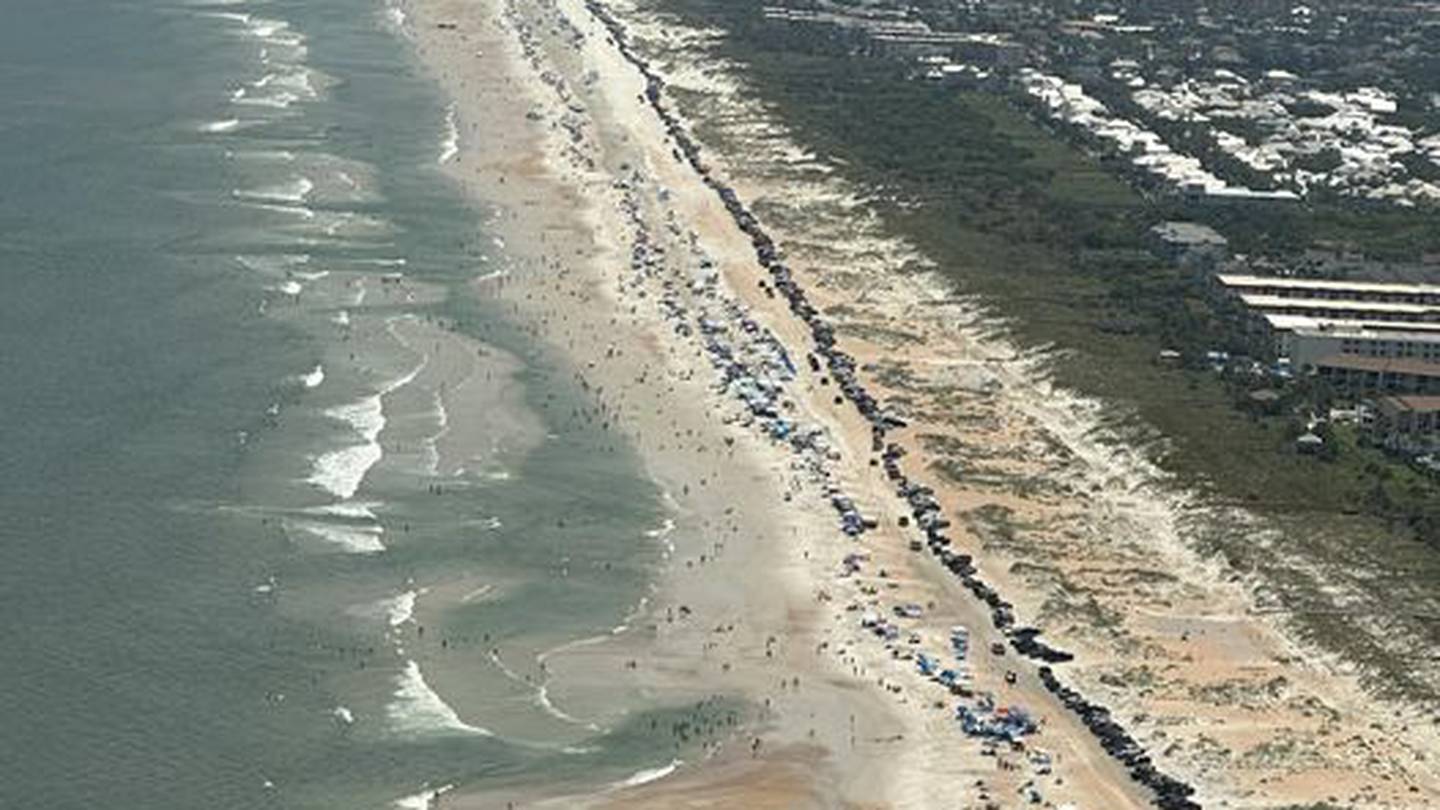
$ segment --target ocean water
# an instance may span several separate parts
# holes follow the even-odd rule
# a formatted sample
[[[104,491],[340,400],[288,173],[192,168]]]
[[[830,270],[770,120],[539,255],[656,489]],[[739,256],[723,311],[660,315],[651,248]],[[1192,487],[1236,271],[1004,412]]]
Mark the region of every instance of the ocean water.
[[[0,31],[0,586],[0,807],[109,808],[406,807],[422,789],[499,786],[570,778],[598,783],[665,765],[673,750],[643,731],[654,717],[641,710],[601,730],[547,702],[534,656],[619,625],[644,596],[660,552],[648,531],[665,519],[660,497],[625,449],[584,423],[552,419],[578,397],[561,362],[460,285],[506,260],[479,226],[487,213],[465,204],[436,167],[454,147],[453,117],[412,61],[398,14],[377,1],[22,0]],[[534,448],[496,451],[461,469],[439,470],[436,441],[457,427],[442,397],[425,388],[429,349],[399,339],[433,323],[515,358],[523,408],[541,429]]]

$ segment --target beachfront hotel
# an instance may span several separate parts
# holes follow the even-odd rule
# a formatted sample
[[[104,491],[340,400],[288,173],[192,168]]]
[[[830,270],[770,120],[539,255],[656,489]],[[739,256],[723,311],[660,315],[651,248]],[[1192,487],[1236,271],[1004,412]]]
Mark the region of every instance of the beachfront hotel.
[[[1292,278],[1217,273],[1213,283],[1244,310],[1252,328],[1275,356],[1288,358],[1296,370],[1315,373],[1333,382],[1339,388],[1352,391],[1427,394],[1440,392],[1440,285]]]

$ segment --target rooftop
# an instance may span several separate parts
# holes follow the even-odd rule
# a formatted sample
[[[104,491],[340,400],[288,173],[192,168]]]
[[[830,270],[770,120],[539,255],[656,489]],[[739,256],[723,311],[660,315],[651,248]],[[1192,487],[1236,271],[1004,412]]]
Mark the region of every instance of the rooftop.
[[[1395,332],[1410,333],[1440,334],[1440,323],[1416,322],[1395,322],[1318,318],[1313,316],[1265,313],[1261,315],[1273,331],[1319,332],[1328,334],[1357,333],[1370,333],[1378,336],[1393,337]]]
[[[1254,293],[1243,293],[1238,297],[1248,306],[1256,309],[1275,308],[1287,309],[1300,308],[1337,311],[1352,311],[1382,314],[1411,314],[1416,315],[1433,314],[1440,315],[1440,305],[1432,305],[1385,301],[1365,301],[1327,298],[1323,299],[1291,297]]]
[[[1225,237],[1208,226],[1199,223],[1175,221],[1171,221],[1157,224],[1150,230],[1164,241],[1188,245],[1227,245],[1228,241]]]
[[[1225,186],[1218,188],[1204,188],[1200,190],[1204,195],[1213,198],[1230,198],[1279,201],[1298,201],[1301,197],[1296,193],[1286,189],[1255,189],[1232,186]]]
[[[1223,285],[1231,288],[1248,287],[1365,293],[1376,293],[1396,295],[1427,295],[1440,296],[1440,285],[1357,281],[1326,279],[1316,279],[1240,274],[1217,274],[1216,279]]]

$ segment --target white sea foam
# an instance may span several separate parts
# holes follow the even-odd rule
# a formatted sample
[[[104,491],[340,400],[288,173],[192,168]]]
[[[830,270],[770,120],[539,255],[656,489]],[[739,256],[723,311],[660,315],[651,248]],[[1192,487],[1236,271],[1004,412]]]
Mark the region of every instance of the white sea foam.
[[[264,38],[272,36],[281,31],[289,29],[289,23],[285,21],[266,18],[255,18],[246,16],[247,32],[259,38]]]
[[[378,526],[362,526],[304,521],[297,521],[295,525],[317,537],[342,548],[348,553],[361,554],[371,554],[383,552],[386,548],[381,540],[383,529]]]
[[[242,122],[238,119],[232,118],[202,124],[199,128],[201,132],[208,133],[225,133],[233,131],[239,128]]]
[[[306,220],[311,220],[315,218],[315,212],[306,206],[300,205],[284,205],[272,203],[250,201],[245,203],[252,207],[277,213],[296,216]]]
[[[594,723],[580,719],[562,710],[551,701],[548,694],[549,679],[536,687],[535,702],[550,715],[565,722],[584,727],[595,732],[603,730]],[[603,643],[611,638],[610,633],[573,640],[536,655],[536,661],[543,665],[551,656],[571,650]],[[508,668],[504,668],[507,674],[513,677]],[[492,659],[499,663],[498,658],[492,655]]]
[[[302,281],[314,281],[322,279],[330,275],[330,271],[326,270],[317,270],[315,271],[290,271],[291,276]]]
[[[253,189],[238,189],[231,191],[234,197],[242,199],[276,203],[296,203],[303,202],[314,189],[314,184],[308,177],[298,176],[288,182],[281,184]]]
[[[321,487],[345,501],[353,497],[368,472],[384,455],[378,439],[386,424],[383,408],[382,397],[410,383],[426,365],[422,360],[415,368],[383,387],[379,393],[364,397],[354,402],[327,409],[324,415],[348,423],[363,440],[362,444],[352,445],[327,452],[316,458],[308,481]]]
[[[298,69],[276,74],[268,74],[265,78],[269,80],[267,86],[283,87],[308,99],[319,98],[319,92],[315,85],[317,75],[314,71],[303,67]]]
[[[390,627],[397,627],[413,619],[414,610],[420,591],[411,590],[382,601],[380,607]]]
[[[332,716],[345,725],[352,725],[355,721],[353,713],[350,709],[344,706],[337,706],[331,712]]]
[[[383,452],[378,443],[371,442],[342,448],[322,454],[315,460],[313,469],[307,480],[341,499],[348,499],[354,496],[369,469],[382,458]]]
[[[277,276],[287,276],[293,274],[293,267],[307,265],[311,257],[307,254],[264,254],[262,255],[241,255],[236,257],[237,262],[248,269],[264,275]]]
[[[247,24],[251,20],[251,15],[247,13],[219,11],[205,11],[198,14],[200,16]],[[238,2],[227,3],[225,2],[204,3],[204,5],[229,5],[238,4]]]
[[[438,163],[445,163],[456,157],[459,153],[459,131],[457,121],[455,104],[447,106],[445,117],[445,136],[442,142],[441,151],[438,159]]]
[[[437,476],[439,473],[440,461],[440,456],[437,442],[435,437],[428,437],[422,441],[422,452],[424,459],[423,464],[421,465],[423,473],[430,476]]]
[[[272,45],[295,47],[302,46],[306,39],[304,35],[292,29],[289,22],[281,20],[258,17],[250,17],[245,23],[245,33],[250,36]]]
[[[383,412],[382,393],[366,396],[354,402],[329,408],[324,412],[326,416],[348,423],[367,443],[373,443],[385,426],[386,422]]]
[[[614,627],[610,630],[611,635],[617,635],[626,632],[630,629],[630,623],[643,614],[648,605],[649,597],[641,597],[634,608],[624,617],[621,624]]]
[[[326,237],[359,237],[369,234],[377,234],[393,230],[393,226],[385,219],[368,216],[351,211],[328,211],[325,216],[329,221],[322,229]]]
[[[642,770],[616,784],[615,788],[619,789],[635,787],[662,779],[674,772],[682,764],[681,760],[675,759],[666,765],[655,768]]]
[[[243,160],[262,161],[273,163],[278,162],[287,164],[294,163],[297,157],[294,151],[279,149],[248,149],[246,150],[230,150],[226,152],[227,158]]]
[[[269,288],[286,295],[291,296],[298,296],[303,290],[303,285],[296,281],[292,280],[286,280]]]
[[[542,663],[557,654],[561,654],[572,650],[604,643],[609,640],[609,634],[602,634],[570,640],[544,651],[536,655],[536,661]]]
[[[670,518],[666,518],[660,527],[646,531],[645,536],[652,538],[662,538],[670,534],[676,526],[674,520]]]
[[[591,731],[598,732],[602,730],[598,725],[575,717],[556,707],[550,700],[548,696],[548,684],[541,684],[536,693],[536,703],[549,714],[564,722],[583,727]]]
[[[277,109],[286,109],[297,101],[301,100],[300,96],[287,91],[258,95],[245,88],[241,88],[233,92],[231,96],[232,103],[238,105],[267,107]]]
[[[385,529],[379,523],[372,509],[380,504],[373,502],[345,501],[308,508],[303,511],[308,514],[341,519],[345,522],[327,521],[303,521],[298,523],[299,527],[323,539],[341,546],[351,553],[378,553],[386,549],[382,541]]]
[[[291,65],[287,68],[268,73],[259,79],[231,93],[232,103],[266,106],[277,108],[286,108],[298,101],[318,99],[320,95],[315,82],[326,77],[303,66]]]
[[[386,5],[384,12],[387,20],[397,29],[402,33],[408,34],[407,28],[408,18],[406,12],[395,3],[391,2]]]
[[[373,509],[381,505],[377,502],[344,501],[339,503],[327,504],[306,509],[306,513],[348,518],[358,520],[368,520],[373,521],[377,519]]]
[[[458,715],[426,682],[418,664],[412,660],[407,660],[404,671],[396,677],[395,699],[386,708],[387,715],[393,728],[398,732],[408,735],[453,734],[476,734],[490,736],[491,732],[483,728],[465,723]]]
[[[675,544],[671,536],[676,525],[673,519],[666,518],[660,527],[646,531],[645,535],[650,538],[662,540],[664,548],[663,556],[667,559],[675,553]]]
[[[349,326],[351,321],[348,311],[344,310],[340,310],[331,315],[330,320],[334,323],[341,326]]]
[[[443,397],[438,390],[434,395],[435,414],[438,426],[443,430],[448,428],[449,424],[449,419],[448,410],[446,409]]]
[[[300,380],[306,389],[314,389],[323,383],[325,376],[323,365],[318,364],[309,372],[301,375]]]
[[[440,465],[439,442],[449,430],[449,418],[442,394],[438,390],[433,392],[434,416],[437,426],[436,432],[423,440],[425,459],[425,472],[430,475],[438,475]]]
[[[492,649],[488,655],[492,663],[510,680],[519,685],[529,688],[533,688],[533,684],[511,668],[505,663],[496,650]]]
[[[400,810],[429,810],[436,805],[440,796],[453,789],[454,785],[448,784],[435,789],[427,789],[413,795],[397,799],[392,805]]]
[[[429,357],[427,356],[410,371],[398,378],[394,380],[382,389],[382,395],[391,393],[411,383],[427,365]]]

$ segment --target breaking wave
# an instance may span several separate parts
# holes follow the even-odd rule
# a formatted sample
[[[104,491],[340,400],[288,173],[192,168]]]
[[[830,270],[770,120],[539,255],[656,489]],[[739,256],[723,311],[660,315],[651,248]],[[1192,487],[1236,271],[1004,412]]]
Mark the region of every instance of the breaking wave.
[[[455,105],[451,104],[446,108],[445,123],[446,134],[443,140],[438,162],[445,163],[456,157],[459,153],[459,131],[457,122]]]
[[[453,789],[454,785],[448,784],[434,789],[427,789],[415,794],[397,799],[392,805],[400,810],[428,810],[435,805],[439,797]]]
[[[407,660],[404,670],[396,678],[395,699],[385,708],[393,729],[400,733],[410,735],[457,734],[492,736],[491,732],[483,728],[465,723],[458,715],[426,682],[418,664],[412,660]]]
[[[357,526],[305,521],[297,521],[295,526],[325,541],[339,546],[349,553],[368,554],[383,552],[386,548],[381,540],[383,529],[378,526]]]
[[[626,779],[616,783],[615,788],[619,789],[635,787],[662,779],[670,775],[682,764],[681,760],[676,759],[663,766],[639,771]]]
[[[309,178],[301,176],[293,179],[287,183],[253,189],[237,189],[231,192],[233,196],[240,199],[274,203],[296,203],[303,202],[314,188],[314,184]]]

